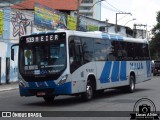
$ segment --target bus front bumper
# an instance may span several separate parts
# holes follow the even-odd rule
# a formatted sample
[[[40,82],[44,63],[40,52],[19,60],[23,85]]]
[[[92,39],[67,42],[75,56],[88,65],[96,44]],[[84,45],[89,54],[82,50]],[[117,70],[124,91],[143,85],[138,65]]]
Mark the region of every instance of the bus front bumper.
[[[61,85],[51,84],[47,84],[45,83],[44,85],[44,82],[29,82],[29,87],[27,87],[19,85],[20,96],[39,96],[54,95],[68,95],[72,93],[72,83],[70,82],[65,83]]]

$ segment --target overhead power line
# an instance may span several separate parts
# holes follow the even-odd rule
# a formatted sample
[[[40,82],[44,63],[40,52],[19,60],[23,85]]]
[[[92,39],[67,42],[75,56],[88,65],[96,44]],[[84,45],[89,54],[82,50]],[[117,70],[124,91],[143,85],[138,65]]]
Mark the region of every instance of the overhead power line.
[[[125,17],[129,15],[127,14],[125,15],[116,21],[119,21]]]
[[[106,0],[105,2],[117,11],[119,12],[123,12],[124,11],[120,10],[108,2]]]
[[[114,12],[118,12],[118,11],[112,8],[111,8],[103,3],[102,4],[101,6],[104,8]]]

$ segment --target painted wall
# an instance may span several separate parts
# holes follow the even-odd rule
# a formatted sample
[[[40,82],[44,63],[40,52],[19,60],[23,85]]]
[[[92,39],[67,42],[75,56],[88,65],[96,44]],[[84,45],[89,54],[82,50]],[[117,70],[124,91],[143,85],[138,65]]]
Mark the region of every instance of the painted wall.
[[[20,36],[30,34],[32,33],[33,26],[32,28],[34,18],[34,14],[33,11],[25,11],[17,10],[9,8],[5,8],[1,10],[3,10],[3,33],[4,34],[0,35],[0,39],[3,40],[19,40]]]
[[[10,27],[10,39],[13,40],[18,40],[20,37],[21,36],[25,35],[33,33],[32,32],[32,22],[34,18],[33,14],[31,13],[33,12],[25,11],[16,10],[12,9],[11,11],[11,15],[9,16],[11,16]]]

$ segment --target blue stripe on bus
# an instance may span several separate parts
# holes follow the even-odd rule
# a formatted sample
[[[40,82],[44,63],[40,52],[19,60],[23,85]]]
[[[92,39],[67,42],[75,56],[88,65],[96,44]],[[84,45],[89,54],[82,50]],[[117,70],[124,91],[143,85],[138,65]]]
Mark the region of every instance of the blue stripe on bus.
[[[52,81],[38,82],[28,82],[29,86],[29,88],[26,88],[22,89],[21,93],[22,92],[24,91],[22,90],[33,89],[40,89],[49,88],[53,88],[54,90],[54,94],[58,94],[56,95],[61,94],[71,94],[72,92],[72,83],[70,82],[65,83],[62,85],[56,85],[54,81],[55,80],[50,80]]]
[[[109,36],[106,34],[102,34],[102,39],[109,39]]]
[[[110,35],[110,39],[113,40],[117,40],[117,36],[113,35]]]
[[[115,61],[113,65],[112,73],[111,78],[112,82],[116,82],[119,81],[118,75],[119,73],[119,61]]]
[[[28,82],[30,88],[37,88],[37,86],[35,82]]]
[[[50,80],[52,81],[40,82],[28,82],[30,88],[44,87],[55,87],[56,85],[54,82],[54,80]]]
[[[121,81],[126,80],[127,80],[126,73],[127,72],[126,69],[126,61],[122,61],[121,63],[120,74],[120,80],[123,80]]]
[[[103,69],[102,73],[100,77],[100,82],[103,83],[108,83],[109,82],[109,78],[108,80],[110,74],[111,68],[111,66],[112,62],[110,61],[108,62],[106,62]]]
[[[123,39],[123,37],[121,36],[117,36],[119,41],[122,41]]]
[[[102,39],[114,40],[123,41],[123,37],[118,35],[119,36],[110,34],[102,33]]]
[[[56,87],[54,93],[58,95],[61,94],[71,94],[72,92],[72,83],[70,82],[68,82],[64,84]]]

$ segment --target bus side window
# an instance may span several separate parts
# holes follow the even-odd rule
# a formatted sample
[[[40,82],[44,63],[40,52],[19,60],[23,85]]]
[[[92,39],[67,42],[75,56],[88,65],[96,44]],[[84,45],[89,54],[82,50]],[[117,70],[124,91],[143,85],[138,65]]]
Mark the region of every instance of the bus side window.
[[[80,40],[78,37],[72,37],[70,38],[69,47],[69,52],[70,66],[70,72],[72,73],[78,68],[82,65],[83,59],[82,58],[82,54]]]
[[[116,56],[115,53],[116,49],[115,46],[115,42],[113,41],[108,41],[107,39],[106,43],[107,51],[108,53],[107,52],[108,56],[107,54],[107,59],[108,61],[112,61],[116,60]]]
[[[148,48],[148,44],[143,44],[142,48],[142,52],[144,53],[142,53],[144,57],[144,61],[145,59],[149,60],[150,59],[149,54]]]
[[[126,46],[127,46],[126,42],[118,41],[117,44],[117,60],[121,60],[122,61],[127,59],[127,55]]]
[[[106,61],[107,57],[108,53],[107,55],[106,41],[103,39],[96,39],[98,38],[94,39],[94,59],[97,61]]]
[[[94,42],[93,38],[83,37],[81,38],[82,44],[82,49],[83,53],[84,63],[88,63],[89,62],[94,61],[94,50],[93,46]]]
[[[127,55],[128,59],[129,60],[134,60],[136,56],[135,55],[135,48],[133,43],[129,43],[128,41],[127,46],[127,51],[128,49],[127,53],[128,57]]]

